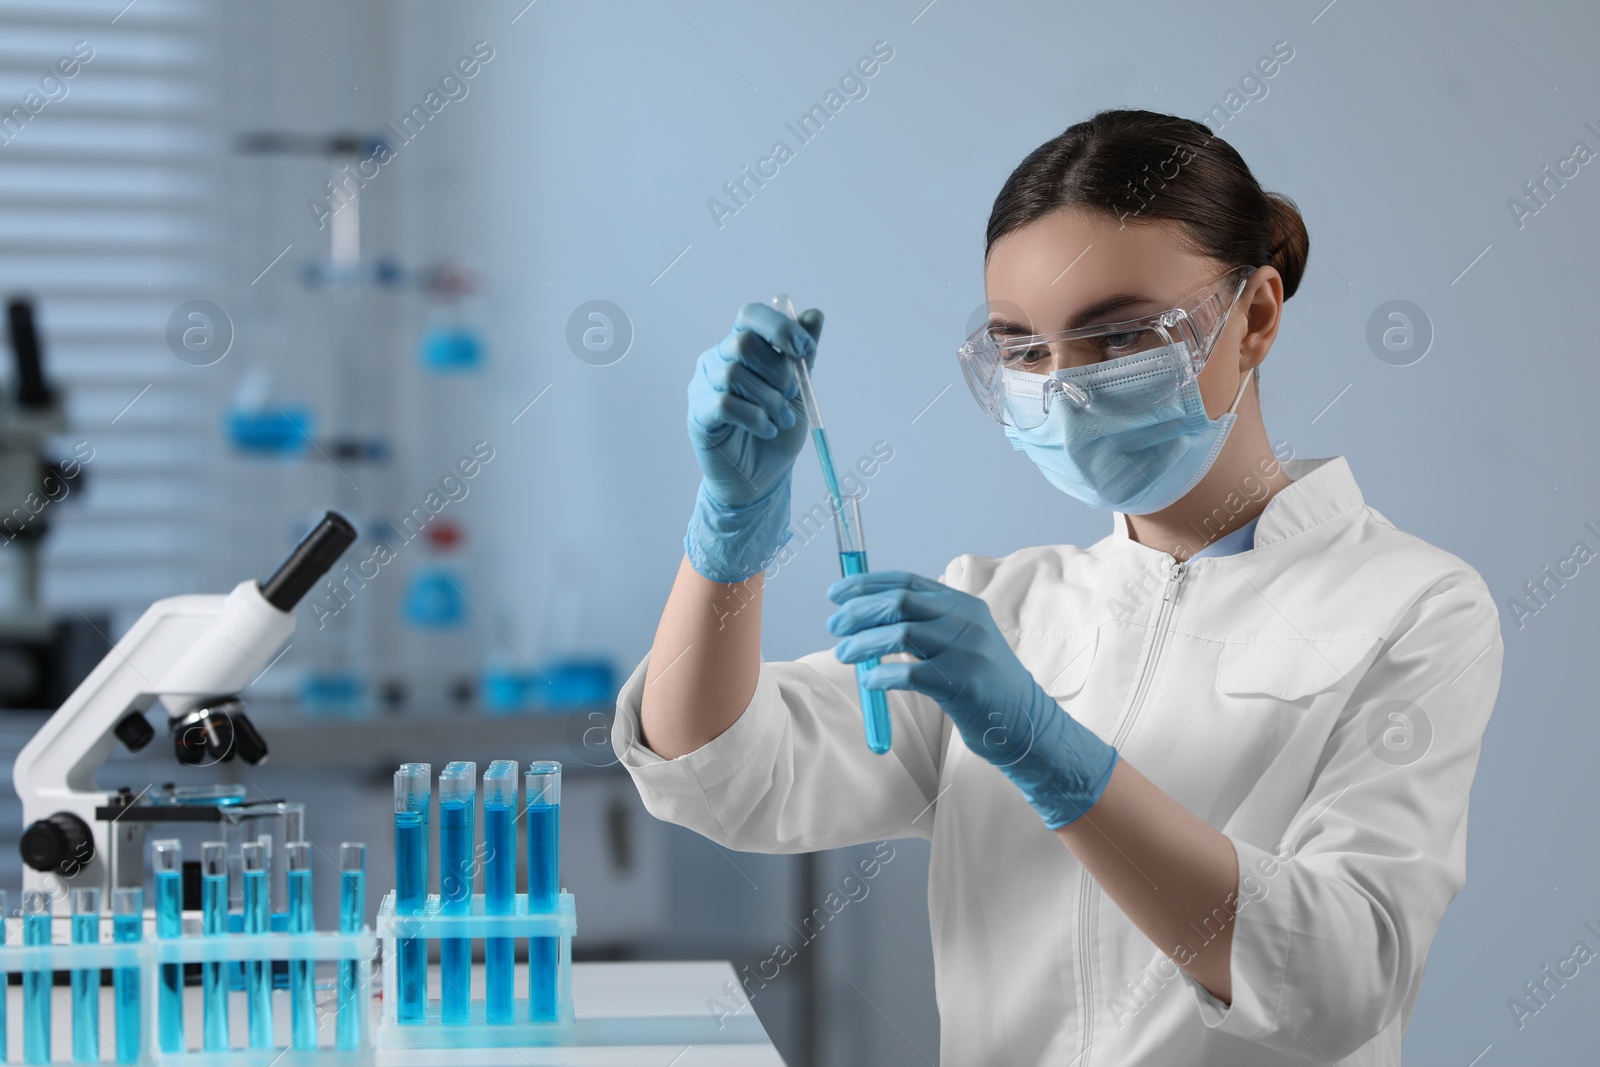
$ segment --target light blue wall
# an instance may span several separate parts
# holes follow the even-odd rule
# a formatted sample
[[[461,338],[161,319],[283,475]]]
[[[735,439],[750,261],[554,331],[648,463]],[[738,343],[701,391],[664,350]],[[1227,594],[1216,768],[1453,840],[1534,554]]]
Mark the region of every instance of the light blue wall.
[[[695,356],[726,332],[736,307],[784,288],[829,315],[815,378],[839,454],[853,458],[884,439],[895,457],[872,482],[865,510],[874,565],[937,573],[954,554],[1102,537],[1110,521],[1056,494],[971,404],[951,353],[981,297],[982,226],[1000,181],[1030,148],[1099,108],[1127,104],[1199,118],[1281,39],[1295,56],[1222,131],[1268,187],[1292,195],[1306,217],[1315,251],[1263,376],[1268,431],[1302,457],[1345,453],[1369,501],[1395,523],[1468,559],[1504,603],[1581,539],[1600,550],[1600,490],[1592,408],[1599,377],[1592,316],[1600,163],[1590,163],[1519,229],[1506,202],[1581,140],[1600,150],[1600,8],[1551,2],[1532,14],[1506,2],[1115,4],[911,2],[756,5],[704,1],[580,3],[497,4],[404,7],[403,63],[393,82],[407,104],[476,39],[489,40],[497,56],[395,171],[419,247],[453,251],[492,279],[486,322],[494,357],[489,400],[454,427],[463,442],[487,436],[504,456],[480,487],[485,560],[524,632],[534,631],[553,552],[570,545],[592,578],[588,639],[632,665],[646,650],[675,569],[697,475],[682,427],[683,389]],[[1591,841],[1600,798],[1594,694],[1600,564],[1589,564],[1523,627],[1505,615],[1506,674],[1473,795],[1468,883],[1441,927],[1406,1047],[1409,1062],[1483,1064],[1571,1062],[1592,1052],[1600,963],[1589,964],[1519,1032],[1506,1001],[1581,941],[1600,951],[1600,870]],[[737,215],[718,228],[705,205],[880,39],[895,56]],[[822,627],[835,562],[824,538],[780,574],[769,589],[764,651],[783,659],[830,644]],[[585,365],[565,345],[568,314],[594,297],[620,304],[637,332],[630,353],[611,367]],[[1377,359],[1365,338],[1370,315],[1392,298],[1420,304],[1436,333],[1425,359],[1401,368]],[[821,499],[810,456],[801,460],[796,500]]]

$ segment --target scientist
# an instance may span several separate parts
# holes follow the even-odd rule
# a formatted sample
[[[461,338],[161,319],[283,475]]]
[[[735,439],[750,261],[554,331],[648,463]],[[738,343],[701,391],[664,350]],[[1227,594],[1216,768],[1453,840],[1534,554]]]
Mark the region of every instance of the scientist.
[[[737,850],[798,853],[911,835],[931,839],[930,907],[944,1066],[1051,1064],[1096,1067],[1289,1064],[1396,1065],[1440,917],[1464,881],[1468,795],[1500,678],[1503,647],[1491,592],[1469,564],[1397,528],[1365,501],[1344,457],[1276,460],[1264,428],[1255,383],[1307,261],[1309,238],[1292,200],[1264,192],[1237,151],[1197,122],[1145,111],[1115,109],[1078,123],[1029,154],[1004,183],[988,220],[985,280],[990,318],[958,351],[978,402],[1053,487],[1112,515],[1112,532],[1092,545],[1027,547],[1000,559],[960,555],[938,580],[895,571],[844,579],[829,589],[837,647],[778,664],[760,659],[761,572],[788,535],[790,469],[806,438],[792,359],[814,360],[821,313],[790,320],[762,304],[745,305],[727,337],[700,357],[689,391],[689,431],[703,474],[680,568],[651,650],[620,692],[612,742],[651,812]],[[881,757],[865,746],[853,663],[884,656],[867,684],[890,691],[893,748]],[[936,508],[959,507],[959,484]]]

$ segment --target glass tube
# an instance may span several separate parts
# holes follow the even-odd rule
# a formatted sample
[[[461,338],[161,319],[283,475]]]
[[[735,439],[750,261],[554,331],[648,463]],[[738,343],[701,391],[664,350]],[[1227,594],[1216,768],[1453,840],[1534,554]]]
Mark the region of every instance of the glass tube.
[[[559,890],[559,835],[561,763],[553,761],[532,762],[525,776],[525,807],[528,847],[528,912],[552,912],[556,909]],[[529,938],[529,1020],[535,1022],[555,1021],[560,939],[555,937]]]
[[[182,908],[182,855],[180,842],[175,839],[163,839],[152,843],[155,890],[156,938],[178,938],[181,934]],[[160,965],[158,998],[159,1018],[159,1044],[162,1052],[183,1052],[184,1048],[182,964],[165,963]]]
[[[138,1063],[141,1056],[141,1017],[140,972],[137,967],[117,968],[114,975],[115,1031],[116,1062],[126,1064]],[[136,943],[142,940],[143,926],[143,887],[119,887],[113,891],[113,940],[118,943]]]
[[[492,915],[514,914],[517,858],[515,831],[518,764],[511,760],[494,760],[483,776],[484,866],[485,912]],[[490,1025],[514,1022],[515,942],[513,938],[490,938],[485,944],[486,1020]]]
[[[346,934],[358,933],[365,928],[366,864],[366,844],[345,841],[340,848],[341,887],[339,932]],[[336,1024],[336,1048],[351,1051],[359,1045],[365,1007],[359,1000],[359,960],[340,960],[339,968],[338,1010]]]
[[[265,934],[269,932],[269,874],[265,849],[260,841],[242,844],[243,890],[243,933],[248,934]],[[246,985],[248,1012],[248,1047],[254,1049],[273,1048],[272,992],[271,965],[269,960],[255,959],[246,963]]]
[[[74,969],[71,974],[73,1058],[75,1062],[97,1062],[99,1058],[99,986],[100,972],[98,968]],[[79,887],[72,890],[71,941],[75,944],[98,944],[100,928],[100,889],[96,887]]]
[[[864,683],[866,675],[880,664],[880,659],[874,658],[855,665],[863,717],[865,739],[870,750],[880,755],[889,752],[892,740],[886,690],[870,689]],[[836,528],[842,574],[846,577],[868,573],[867,551],[862,534],[858,496],[851,494],[842,498],[838,505],[842,508],[840,523]]]
[[[22,976],[24,1017],[24,1060],[30,1064],[48,1064],[51,1059],[51,993],[53,972],[47,969],[25,971]],[[50,945],[52,941],[50,895],[44,891],[30,890],[22,894],[23,941],[25,945]]]
[[[405,763],[394,775],[396,891],[396,913],[401,916],[422,914],[426,904],[428,881],[428,858],[429,812],[432,796],[432,765],[425,763]],[[421,938],[401,937],[398,944],[397,964],[399,995],[397,1017],[401,1024],[420,1024],[425,1020],[427,985],[427,941]]]
[[[266,903],[267,927],[269,932],[286,930],[287,915],[273,912],[272,903],[275,889],[274,878],[274,840],[271,832],[263,831],[254,839],[262,846],[267,877]],[[288,966],[282,961],[269,961],[267,965],[269,986],[274,989],[288,989]],[[286,841],[289,833],[287,819],[284,832]]]
[[[293,934],[311,934],[315,928],[310,844],[302,840],[285,845],[288,917],[288,933]],[[293,1048],[305,1050],[317,1048],[313,962],[309,960],[291,960],[289,964],[289,982],[291,1006],[291,1039]]]
[[[439,779],[440,870],[441,914],[470,914],[475,870],[474,855],[477,764],[466,761],[454,761],[446,765]],[[441,1021],[446,1024],[466,1024],[471,1018],[471,939],[447,938],[441,940]]]
[[[202,845],[202,904],[202,935],[209,937],[221,937],[227,934],[229,891],[227,848],[226,842],[207,842]],[[202,962],[202,1014],[203,1048],[207,1051],[222,1051],[229,1049],[229,1015],[228,988],[224,973],[224,964],[219,961]]]

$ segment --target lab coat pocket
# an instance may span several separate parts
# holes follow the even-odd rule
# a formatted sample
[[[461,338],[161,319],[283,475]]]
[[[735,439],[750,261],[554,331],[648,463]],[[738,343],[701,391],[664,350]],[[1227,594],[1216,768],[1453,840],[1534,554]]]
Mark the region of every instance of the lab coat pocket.
[[[1216,690],[1230,696],[1275,698],[1282,701],[1297,702],[1330,691],[1353,686],[1365,661],[1379,639],[1375,634],[1356,633],[1329,638],[1286,637],[1227,644],[1221,651],[1216,670]]]
[[[1098,646],[1098,629],[1066,636],[1042,635],[1020,642],[1016,651],[1045,692],[1059,701],[1064,701],[1080,692],[1089,676]]]

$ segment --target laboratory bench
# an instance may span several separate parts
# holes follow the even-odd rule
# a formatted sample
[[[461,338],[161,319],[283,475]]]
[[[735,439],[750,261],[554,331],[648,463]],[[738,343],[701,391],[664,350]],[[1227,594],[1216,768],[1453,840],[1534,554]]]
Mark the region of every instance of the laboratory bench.
[[[727,985],[735,981],[734,968],[726,961],[574,963],[572,985],[576,1020],[572,1045],[511,1047],[500,1049],[406,1049],[393,1059],[383,1050],[376,1051],[375,1066],[436,1067],[661,1067],[781,1067],[784,1063],[747,1001],[744,1010],[719,1017],[711,1005],[728,1002]],[[73,1006],[68,985],[53,987],[51,1021],[53,1060],[70,1060]],[[11,985],[8,1000],[8,1063],[22,1063],[22,986]],[[190,1049],[199,1049],[202,1023],[201,986],[185,986],[184,1021]],[[111,1061],[114,1011],[111,987],[102,987],[100,1018],[103,1063]],[[273,1013],[278,1046],[288,1045],[290,1014],[286,989],[275,993]],[[245,1034],[245,993],[236,991],[231,997],[232,1041],[239,1046]],[[320,1038],[327,1041],[334,1021],[331,1013],[325,1020]],[[474,967],[475,990],[483,990],[482,966]],[[381,1003],[373,996],[371,1020],[375,1028]]]

